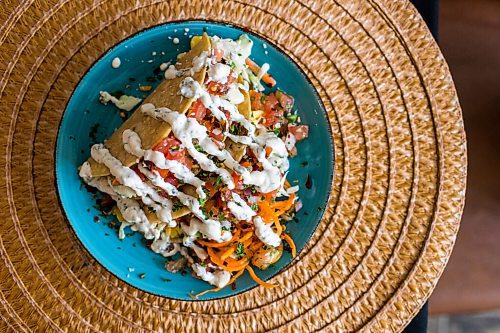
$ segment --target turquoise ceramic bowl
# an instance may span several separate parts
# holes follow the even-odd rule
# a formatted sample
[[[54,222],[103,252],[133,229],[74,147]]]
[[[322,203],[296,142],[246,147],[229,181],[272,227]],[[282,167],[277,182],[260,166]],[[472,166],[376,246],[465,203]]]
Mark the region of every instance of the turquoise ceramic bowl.
[[[141,97],[145,94],[137,89],[139,84],[157,86],[161,74],[158,69],[161,63],[175,59],[176,55],[189,49],[189,35],[201,35],[204,30],[209,34],[233,39],[239,37],[244,31],[236,27],[224,24],[201,22],[180,22],[155,27],[137,34],[114,47],[95,63],[78,85],[68,104],[61,123],[57,140],[56,161],[56,178],[61,201],[70,223],[80,241],[95,259],[113,274],[130,285],[150,293],[176,299],[191,300],[188,294],[201,292],[211,287],[207,283],[192,277],[190,273],[182,275],[170,273],[164,269],[165,258],[149,250],[141,240],[141,234],[135,234],[119,241],[116,230],[108,227],[109,218],[102,217],[95,207],[96,203],[91,193],[87,192],[79,178],[77,169],[89,156],[91,145],[109,137],[122,122],[118,111],[111,105],[103,106],[98,99],[99,90],[114,91],[120,90],[127,94]],[[287,227],[295,240],[298,250],[303,249],[313,233],[323,214],[330,192],[333,173],[333,148],[331,132],[325,111],[316,92],[304,74],[291,59],[263,39],[247,32],[254,43],[251,57],[258,63],[270,63],[270,71],[277,81],[277,87],[294,96],[301,121],[310,126],[310,138],[298,144],[299,155],[291,160],[289,179],[301,185],[299,194],[304,207],[297,215],[298,222],[290,222]],[[199,299],[215,299],[238,294],[257,285],[246,272],[237,281],[235,290],[228,286],[218,293],[208,293]],[[274,266],[265,271],[255,270],[264,281],[279,273],[292,259],[287,252]],[[114,57],[119,57],[122,63],[118,69],[112,69],[111,62]],[[180,40],[179,45],[172,42],[174,36]]]

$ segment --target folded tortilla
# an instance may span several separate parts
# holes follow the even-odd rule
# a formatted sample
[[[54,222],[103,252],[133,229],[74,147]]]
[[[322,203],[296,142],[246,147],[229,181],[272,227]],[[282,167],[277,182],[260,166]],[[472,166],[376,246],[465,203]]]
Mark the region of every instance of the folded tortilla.
[[[137,162],[137,157],[127,152],[124,148],[122,137],[123,132],[128,129],[135,131],[141,139],[143,149],[151,149],[169,135],[171,129],[168,123],[143,114],[140,110],[140,106],[112,135],[104,144],[115,158],[121,161],[123,165],[130,167]],[[180,85],[183,79],[191,73],[187,72],[181,76],[169,80],[165,80],[140,104],[151,103],[157,107],[166,107],[172,110],[182,113],[187,112],[193,103],[193,99],[188,99],[179,94]],[[201,41],[197,44],[177,62],[176,67],[179,71],[191,68],[193,59],[205,52],[209,52],[211,47],[208,35],[204,33]],[[102,164],[98,163],[93,159],[89,157],[89,162],[92,172],[92,177],[105,176],[110,174],[109,169]],[[192,76],[195,81],[203,84],[206,73],[206,68],[204,68]]]

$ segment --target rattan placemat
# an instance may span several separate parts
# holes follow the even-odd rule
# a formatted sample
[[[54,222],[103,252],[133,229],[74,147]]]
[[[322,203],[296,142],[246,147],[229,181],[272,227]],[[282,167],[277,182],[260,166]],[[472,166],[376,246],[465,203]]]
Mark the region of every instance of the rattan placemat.
[[[382,0],[267,1],[233,0],[165,1],[143,0],[44,0],[8,0],[0,3],[0,132],[2,173],[0,177],[0,245],[1,329],[8,331],[97,331],[120,332],[165,331],[254,332],[280,330],[295,332],[318,331],[401,331],[430,295],[447,262],[458,230],[464,199],[466,168],[466,144],[460,107],[448,68],[436,44],[416,10],[406,1]],[[305,71],[316,87],[330,116],[335,146],[335,175],[332,195],[325,216],[307,248],[294,263],[272,281],[281,285],[271,292],[261,287],[224,300],[201,302],[183,302],[153,296],[135,289],[115,278],[91,258],[72,233],[58,200],[54,174],[54,151],[58,125],[72,91],[89,66],[109,48],[123,39],[149,26],[183,19],[208,19],[236,24],[268,38],[290,55]]]

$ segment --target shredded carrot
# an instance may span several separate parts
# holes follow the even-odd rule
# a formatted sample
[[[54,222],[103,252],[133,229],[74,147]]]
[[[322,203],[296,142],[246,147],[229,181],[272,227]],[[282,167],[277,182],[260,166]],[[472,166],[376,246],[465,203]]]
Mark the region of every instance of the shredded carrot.
[[[245,268],[247,265],[248,267],[249,262],[248,258],[244,258],[239,260],[235,260],[231,258],[227,258],[228,263],[227,266],[223,266],[222,268],[228,271],[238,271]]]
[[[284,201],[277,202],[271,207],[278,210],[278,214],[280,215],[284,213],[290,209],[293,205],[295,196],[294,194],[291,194],[288,199]]]
[[[236,248],[236,246],[232,246],[230,247],[221,254],[220,258],[223,260],[224,260],[229,257],[229,256],[235,252]]]
[[[210,258],[216,265],[220,266],[224,266],[223,261],[218,255],[213,248],[208,247],[207,250],[208,253]]]
[[[250,245],[251,243],[252,245],[252,239],[248,239],[244,241],[243,244],[244,248],[248,248]]]
[[[245,269],[242,269],[239,271],[234,275],[233,276],[226,285],[226,286],[230,285],[240,276],[244,273]]]
[[[257,214],[263,218],[264,223],[271,223],[279,219],[278,215],[271,208],[268,202],[266,201],[262,201],[258,204],[259,208],[259,212]]]
[[[281,235],[283,231],[282,225],[280,224],[279,219],[274,221],[274,225],[276,226],[276,233],[279,235]]]
[[[242,237],[238,239],[239,242],[243,242],[249,239],[253,236],[253,231],[248,231],[250,232],[245,233]]]
[[[293,240],[289,235],[285,234],[282,235],[283,239],[290,245],[292,252],[292,257],[295,257],[297,253],[296,252],[296,246]]]
[[[245,62],[249,68],[256,76],[258,75],[260,71],[260,67],[253,61],[251,59],[247,58]],[[268,86],[273,87],[276,85],[276,81],[270,74],[266,73],[261,77],[262,81],[268,85]]]
[[[259,284],[267,288],[273,288],[277,286],[264,281],[263,281],[258,277],[250,266],[247,266],[246,269],[249,273],[253,280]]]

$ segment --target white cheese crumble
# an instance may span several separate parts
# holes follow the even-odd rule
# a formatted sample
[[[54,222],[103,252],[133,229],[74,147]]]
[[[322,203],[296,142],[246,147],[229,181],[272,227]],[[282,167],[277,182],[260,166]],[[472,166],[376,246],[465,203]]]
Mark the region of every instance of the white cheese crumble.
[[[121,63],[121,61],[119,57],[115,57],[112,61],[111,66],[112,64],[112,67],[116,69],[120,67]]]

